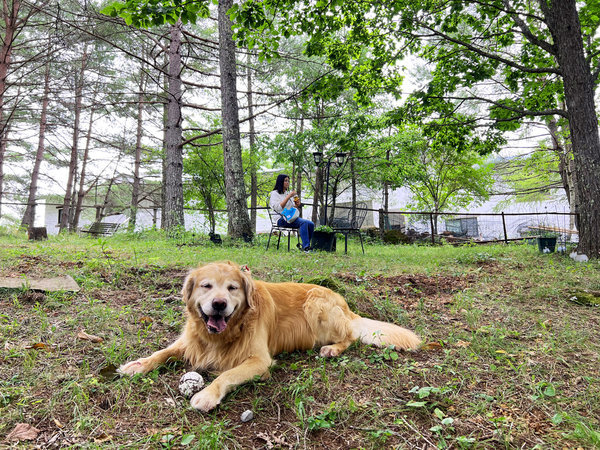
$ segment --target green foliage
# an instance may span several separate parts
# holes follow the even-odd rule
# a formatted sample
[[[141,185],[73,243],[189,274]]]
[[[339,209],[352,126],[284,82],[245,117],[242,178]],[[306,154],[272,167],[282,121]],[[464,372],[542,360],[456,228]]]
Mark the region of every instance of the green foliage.
[[[447,128],[444,133],[437,133],[434,128],[428,127],[424,130],[425,135],[419,144],[409,149],[414,163],[407,169],[407,173],[404,179],[404,184],[413,194],[411,205],[418,210],[423,210],[436,212],[451,208],[460,208],[465,207],[475,202],[480,202],[489,198],[489,191],[493,183],[492,172],[492,166],[478,152],[479,138],[475,136],[470,139],[460,134],[462,130],[458,128]],[[431,133],[430,137],[425,133]]]
[[[372,353],[369,357],[370,362],[374,364],[383,364],[386,362],[394,363],[393,362],[398,360],[399,356],[397,352],[395,351],[393,345],[388,347],[384,347],[381,352],[376,352]]]
[[[600,431],[595,430],[589,426],[581,422],[576,424],[573,432],[569,434],[569,438],[575,439],[585,444],[590,446],[590,448],[600,448]]]
[[[225,206],[225,192],[224,159],[222,146],[214,142],[218,139],[214,137],[208,137],[195,144],[184,156],[184,173],[191,179],[191,183],[186,183],[184,187],[184,198],[188,206],[198,207],[209,210],[208,214],[211,231],[214,232],[216,225],[216,219],[214,211]]]
[[[199,2],[181,2],[177,0],[127,0],[124,2],[114,2],[103,8],[101,12],[106,15],[113,17],[119,17],[123,18],[126,24],[141,28],[147,28],[159,26],[167,24],[174,24],[180,19],[184,24],[191,23],[195,23],[198,18],[204,18],[209,16],[209,1]]]
[[[306,283],[319,285],[330,289],[341,294],[345,294],[345,289],[343,285],[336,280],[336,279],[331,277],[317,276],[306,280]]]
[[[516,157],[496,164],[496,171],[500,176],[502,180],[513,192],[518,193],[513,199],[517,202],[537,202],[550,199],[557,189],[562,188],[562,183],[559,171],[559,156],[554,152],[542,146],[540,150],[529,155]],[[498,206],[501,208],[506,204],[502,203]]]
[[[400,244],[409,243],[410,241],[409,237],[404,233],[399,230],[393,229],[391,230],[385,230],[383,237],[383,241],[390,244]]]
[[[309,431],[315,431],[315,430],[332,428],[334,426],[338,416],[335,402],[332,402],[329,406],[325,411],[321,413],[307,418],[307,427]]]

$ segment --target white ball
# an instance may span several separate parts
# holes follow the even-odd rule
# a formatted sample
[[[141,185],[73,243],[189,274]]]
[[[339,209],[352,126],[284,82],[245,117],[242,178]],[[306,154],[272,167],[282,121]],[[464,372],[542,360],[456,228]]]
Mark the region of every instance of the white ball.
[[[181,394],[187,398],[193,397],[192,396],[201,390],[204,384],[204,381],[202,376],[196,372],[187,372],[180,378],[179,385],[179,390]]]

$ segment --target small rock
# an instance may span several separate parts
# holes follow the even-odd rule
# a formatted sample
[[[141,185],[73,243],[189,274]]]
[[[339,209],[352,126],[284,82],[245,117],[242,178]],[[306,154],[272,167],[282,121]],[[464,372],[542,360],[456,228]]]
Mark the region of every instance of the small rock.
[[[574,251],[569,255],[574,261],[579,262],[587,262],[589,259],[587,255],[583,254],[579,254],[578,252]]]
[[[241,415],[241,420],[242,422],[246,422],[250,421],[254,418],[254,414],[253,411],[249,410],[245,410]]]

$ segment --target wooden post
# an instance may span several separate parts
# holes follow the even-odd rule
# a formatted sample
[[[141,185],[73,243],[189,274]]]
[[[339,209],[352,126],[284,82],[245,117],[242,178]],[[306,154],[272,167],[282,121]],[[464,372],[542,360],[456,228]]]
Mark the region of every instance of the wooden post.
[[[508,241],[506,228],[505,217],[504,212],[501,213],[502,218],[503,230],[504,234],[504,238],[505,244],[508,244]]]
[[[430,217],[431,233],[432,244],[435,245],[435,241],[434,226],[433,217],[433,213],[429,213]]]

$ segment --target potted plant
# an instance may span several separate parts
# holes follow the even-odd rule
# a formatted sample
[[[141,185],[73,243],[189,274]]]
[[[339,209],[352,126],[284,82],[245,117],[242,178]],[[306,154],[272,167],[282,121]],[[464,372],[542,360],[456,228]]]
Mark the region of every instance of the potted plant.
[[[312,239],[311,243],[311,247],[316,250],[329,251],[336,251],[336,234],[331,227],[324,225],[320,225],[315,228]]]
[[[543,231],[536,239],[539,251],[543,253],[551,253],[555,251],[558,235],[557,233],[548,231]]]

